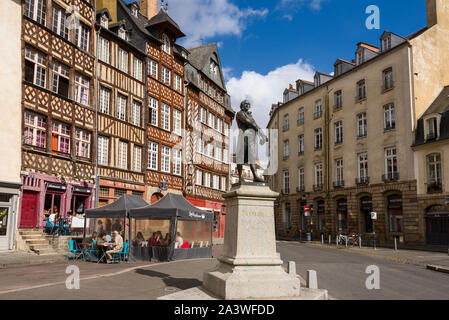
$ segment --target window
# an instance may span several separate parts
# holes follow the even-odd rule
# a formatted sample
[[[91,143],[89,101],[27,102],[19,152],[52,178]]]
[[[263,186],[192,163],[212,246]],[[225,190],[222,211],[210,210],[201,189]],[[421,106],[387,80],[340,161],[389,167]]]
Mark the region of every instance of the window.
[[[109,21],[108,17],[104,14],[101,18],[100,23],[103,28],[108,29],[109,29]]]
[[[164,103],[162,103],[161,114],[161,125],[162,129],[169,131],[170,131],[170,106]]]
[[[173,174],[177,175],[181,175],[182,154],[182,151],[178,149],[173,149]]]
[[[162,35],[162,40],[163,44],[162,47],[163,51],[170,55],[171,53],[171,49],[170,38],[165,34]]]
[[[126,40],[128,40],[128,36],[127,32],[123,27],[122,25],[118,31],[118,35],[121,39]]]
[[[79,25],[76,31],[75,37],[76,41],[76,45],[80,48],[85,51],[88,51],[89,45],[89,29],[85,24],[81,23],[79,23]]]
[[[37,147],[44,148],[46,147],[46,129],[47,125],[46,118],[42,116],[26,111],[25,110],[24,131],[24,144],[32,145]]]
[[[364,79],[357,84],[357,98],[358,100],[362,100],[366,98],[366,83]]]
[[[358,177],[360,180],[360,182],[366,182],[367,178],[369,177],[368,172],[368,154],[366,153],[362,154],[361,153],[358,157]]]
[[[437,118],[434,117],[426,120],[427,128],[427,133],[426,140],[431,140],[436,139],[438,135],[437,132]]]
[[[110,102],[111,90],[107,88],[101,87],[100,88],[100,112],[107,114],[110,114]]]
[[[128,143],[123,141],[120,141],[119,144],[119,152],[118,163],[118,167],[122,169],[127,169],[128,167]]]
[[[304,139],[304,135],[300,135],[298,138],[298,153],[299,155],[303,155],[305,150]]]
[[[223,153],[222,152],[222,148],[218,146],[216,146],[215,149],[215,156],[216,160],[220,161],[220,162],[222,161],[222,157]]]
[[[78,73],[76,73],[75,76],[75,101],[79,103],[84,105],[88,105],[89,95],[89,83],[90,83],[89,79],[85,77]]]
[[[284,159],[288,158],[290,153],[289,142],[289,140],[285,140],[287,141],[284,141],[284,154],[283,152]]]
[[[342,185],[344,181],[344,172],[343,159],[337,159],[336,161],[335,159],[335,164],[336,172],[335,170],[336,175],[335,178],[338,186],[342,186]]]
[[[132,14],[136,17],[138,17],[138,9],[137,8],[133,6],[131,9]]]
[[[124,96],[120,94],[118,94],[117,99],[117,118],[124,121],[126,120],[126,112],[127,98]]]
[[[152,170],[157,170],[158,168],[158,144],[150,141],[149,143],[148,156],[148,168]]]
[[[228,151],[227,149],[223,149],[223,161],[224,163],[228,163]]]
[[[441,169],[441,158],[440,154],[432,154],[427,156],[428,179],[428,184],[441,184],[442,180]]]
[[[383,72],[384,84],[384,90],[388,90],[393,88],[394,86],[393,74],[393,70],[391,69],[392,68],[388,69]]]
[[[70,126],[59,122],[54,121],[53,123],[52,136],[52,150],[55,151],[68,154],[70,153]]]
[[[363,49],[359,50],[356,54],[356,61],[357,65],[359,65],[363,63],[364,63],[364,50]]]
[[[171,73],[170,69],[169,69],[164,66],[162,66],[162,82],[167,85],[170,86],[171,84]]]
[[[335,145],[339,145],[343,143],[343,122],[341,121],[337,121],[339,122],[336,122],[334,126],[335,126]]]
[[[150,125],[157,126],[158,126],[158,101],[152,97],[150,95],[149,100],[149,106],[150,110],[149,115],[149,121]]]
[[[216,126],[218,131],[221,133],[223,133],[223,120],[218,118],[217,119]]]
[[[227,186],[226,177],[221,177],[221,189],[222,191],[226,191],[227,190]]]
[[[205,187],[210,188],[211,186],[211,173],[206,172],[205,174],[205,178],[204,185]]]
[[[75,147],[76,151],[75,149],[76,156],[85,158],[89,158],[90,156],[91,137],[91,133],[88,131],[82,129],[76,128]]]
[[[143,62],[139,59],[135,57],[134,58],[134,78],[135,78],[140,81],[144,80],[143,79],[142,74],[143,66]]]
[[[211,113],[209,111],[208,116],[208,126],[212,128],[214,127],[215,123],[215,116]]]
[[[323,183],[323,164],[321,163],[317,164],[316,163],[314,167],[315,181],[315,185],[317,189],[322,189]]]
[[[25,15],[41,24],[45,25],[46,17],[46,0],[26,0],[25,5]]]
[[[218,74],[218,66],[215,62],[211,60],[210,63],[210,70],[209,70],[211,75],[214,76]]]
[[[289,129],[289,116],[287,113],[285,116],[284,114],[283,121],[283,130],[286,131]]]
[[[174,108],[173,111],[173,132],[178,135],[181,135],[182,127],[182,114],[179,110]]]
[[[148,74],[152,77],[157,79],[158,77],[158,63],[155,61],[151,59],[149,59],[148,70]]]
[[[99,37],[99,43],[100,41],[98,48],[98,59],[99,59],[104,62],[109,63],[109,41],[102,37]]]
[[[141,172],[142,170],[142,147],[136,146],[134,146],[133,161],[133,170],[137,172]]]
[[[283,172],[283,193],[285,194],[289,194],[290,192],[290,188],[289,171],[287,170]]]
[[[358,138],[362,138],[367,136],[367,118],[366,113],[362,113],[357,116],[357,134]]]
[[[402,233],[403,231],[403,223],[402,200],[402,196],[400,195],[392,195],[387,198],[387,210],[389,218],[390,230],[391,233]]]
[[[336,91],[334,95],[334,109],[338,109],[342,108],[343,104],[342,95],[342,91],[340,90],[338,91]]]
[[[385,37],[384,37],[382,41],[383,52],[384,51],[391,49],[391,36],[389,35]]]
[[[304,191],[305,189],[305,169],[303,168],[299,168],[298,173],[299,174],[298,181],[299,190]]]
[[[109,138],[103,136],[99,136],[98,139],[98,163],[101,165],[108,165],[109,163],[109,157],[108,159],[109,151]]]
[[[45,88],[46,70],[46,56],[43,54],[29,47],[25,47],[25,80],[41,87]]]
[[[315,109],[314,118],[316,119],[322,117],[322,103],[321,99],[315,102]]]
[[[52,91],[64,97],[68,98],[69,94],[69,68],[53,59],[53,66],[52,70],[53,76]]]
[[[317,128],[319,129],[315,129],[315,150],[322,150],[323,139],[322,134],[322,128]]]
[[[141,126],[141,103],[137,102],[138,101],[133,101],[132,116],[132,124],[136,126]]]
[[[170,160],[171,150],[170,148],[166,146],[162,146],[161,155],[161,171],[164,172],[169,173],[171,172],[170,167]]]
[[[291,221],[291,204],[289,203],[285,203],[285,227],[288,231],[289,230],[292,228]]]
[[[395,123],[396,125],[395,116],[395,108],[394,104],[389,104],[384,107],[384,130],[386,131],[390,131],[395,129]]]
[[[128,56],[128,52],[120,48],[118,48],[118,69],[125,73],[128,73],[128,65],[129,61]]]
[[[220,184],[219,179],[220,181],[220,177],[218,175],[214,175],[213,178],[213,189],[218,190],[219,190]]]
[[[207,118],[206,120],[207,116],[207,112],[205,108],[201,107],[200,106],[200,111],[199,116],[200,122],[206,124]]]
[[[304,111],[304,107],[300,107],[302,108],[299,108],[298,113],[298,125],[300,125],[304,124],[305,115]]]
[[[230,132],[230,127],[229,123],[224,123],[224,132],[225,136],[229,136]]]
[[[206,142],[206,148],[205,146],[206,151],[206,155],[212,158],[214,157],[214,147],[212,142]]]
[[[61,8],[54,6],[53,9],[53,31],[60,36],[67,40],[69,36],[69,30],[67,26],[68,24],[66,21],[67,17],[65,13]]]
[[[384,180],[397,180],[396,176],[398,172],[397,153],[397,152],[396,148],[390,148],[385,150],[385,164],[386,176]]]
[[[179,92],[182,92],[182,77],[175,73],[174,78],[174,80],[175,90]]]
[[[196,172],[196,185],[202,186],[203,182],[202,179],[203,181],[203,172],[201,170],[197,169]]]

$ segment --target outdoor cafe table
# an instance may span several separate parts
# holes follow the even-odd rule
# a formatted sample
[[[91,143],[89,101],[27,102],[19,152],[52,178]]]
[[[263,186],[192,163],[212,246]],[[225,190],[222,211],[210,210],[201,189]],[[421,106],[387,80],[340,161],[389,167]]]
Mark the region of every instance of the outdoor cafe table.
[[[78,245],[81,247],[80,252],[81,250],[81,255],[79,256],[83,255],[84,259],[86,257],[86,253],[88,249],[89,250],[92,244],[93,243],[79,243]]]
[[[107,261],[106,252],[109,248],[112,248],[112,244],[110,243],[106,243],[102,245],[98,245],[95,247],[99,248],[99,253],[100,257],[97,262],[98,263],[103,260],[106,259]]]

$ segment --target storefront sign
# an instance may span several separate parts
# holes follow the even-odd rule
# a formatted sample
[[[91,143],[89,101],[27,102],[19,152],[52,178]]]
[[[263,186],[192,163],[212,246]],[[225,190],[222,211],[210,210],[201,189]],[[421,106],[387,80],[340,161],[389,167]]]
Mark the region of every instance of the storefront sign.
[[[47,185],[47,188],[51,189],[64,191],[67,190],[67,185],[63,184],[53,183],[49,182]]]
[[[93,191],[89,188],[77,187],[73,187],[73,192],[78,193],[91,194],[92,192]]]
[[[199,218],[201,219],[205,219],[206,215],[205,217],[205,214],[200,214],[192,212],[189,212],[189,217]]]

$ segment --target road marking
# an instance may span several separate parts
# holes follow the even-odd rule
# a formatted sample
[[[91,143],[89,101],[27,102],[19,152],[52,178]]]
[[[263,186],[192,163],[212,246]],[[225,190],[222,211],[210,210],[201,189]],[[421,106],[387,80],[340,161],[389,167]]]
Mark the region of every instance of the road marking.
[[[140,268],[146,268],[153,267],[170,264],[174,264],[180,262],[185,262],[185,260],[180,260],[178,261],[166,262],[147,265],[143,265],[129,268],[119,271],[113,273],[96,275],[80,279],[80,281],[96,279],[106,277],[110,277],[123,274]],[[4,294],[30,290],[35,289],[53,286],[63,284],[65,284],[65,280],[63,281],[33,286],[22,288],[8,290],[4,291],[0,291],[0,295]],[[208,258],[204,259],[192,259],[187,261],[195,261],[212,260]]]

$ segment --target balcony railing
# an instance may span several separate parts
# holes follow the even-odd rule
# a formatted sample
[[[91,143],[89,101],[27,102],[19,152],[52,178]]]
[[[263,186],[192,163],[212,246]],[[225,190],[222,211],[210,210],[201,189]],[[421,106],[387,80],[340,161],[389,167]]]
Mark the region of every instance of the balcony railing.
[[[304,155],[304,151],[299,151],[298,154],[298,156],[303,156]]]
[[[341,139],[334,142],[335,147],[336,146],[338,146],[343,144],[343,140]]]
[[[426,139],[427,141],[434,140],[437,138],[436,133],[429,133],[428,135],[427,133]]]
[[[287,189],[283,188],[285,189],[282,189],[282,193],[283,195],[287,195],[290,194],[290,189],[289,188]]]
[[[399,173],[397,172],[389,172],[389,173],[382,175],[382,179],[384,182],[397,181],[399,180]]]
[[[300,186],[296,188],[296,192],[304,192],[305,190],[305,186]]]
[[[288,131],[289,130],[289,126],[288,125],[284,125],[283,127],[283,131]]]
[[[315,112],[314,115],[314,119],[317,119],[322,117],[323,112],[321,111],[317,111],[319,112]]]
[[[429,194],[433,194],[442,193],[443,190],[441,180],[436,181],[427,183],[427,193]]]
[[[360,177],[362,178],[357,178],[355,181],[356,185],[368,185],[370,182],[370,177]]]
[[[298,127],[299,126],[304,124],[304,119],[298,119],[297,122]]]
[[[367,137],[367,132],[363,132],[365,133],[360,133],[357,135],[357,139],[362,139]]]
[[[344,181],[345,180],[340,180],[342,181],[334,181],[333,183],[333,187],[336,188],[343,188],[345,184]]]
[[[313,185],[313,190],[316,191],[322,191],[324,189],[324,185],[322,184],[315,184],[317,185]]]
[[[343,105],[341,104],[337,104],[333,106],[333,111],[338,111],[342,109],[343,107]]]

